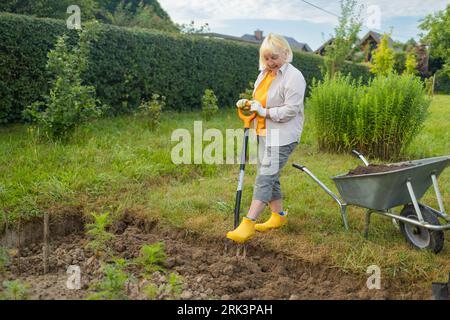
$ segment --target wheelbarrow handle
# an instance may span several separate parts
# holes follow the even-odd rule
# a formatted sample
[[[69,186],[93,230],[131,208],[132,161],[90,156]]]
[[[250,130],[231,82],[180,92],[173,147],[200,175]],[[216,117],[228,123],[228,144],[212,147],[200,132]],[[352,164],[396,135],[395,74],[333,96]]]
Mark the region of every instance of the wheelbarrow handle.
[[[366,166],[369,166],[369,162],[366,159],[361,153],[356,150],[352,150],[352,154],[359,158],[362,162],[363,161]]]
[[[298,164],[293,163],[295,164],[292,164],[292,166],[304,172],[306,170],[303,170],[307,167],[303,166],[302,166]]]
[[[348,225],[346,211],[346,203],[340,200],[338,196],[333,193],[329,188],[308,169],[304,166],[297,164],[293,163],[292,166],[304,172],[314,180],[326,193],[334,199],[339,206],[340,208],[344,226],[345,226],[346,230],[348,230]]]

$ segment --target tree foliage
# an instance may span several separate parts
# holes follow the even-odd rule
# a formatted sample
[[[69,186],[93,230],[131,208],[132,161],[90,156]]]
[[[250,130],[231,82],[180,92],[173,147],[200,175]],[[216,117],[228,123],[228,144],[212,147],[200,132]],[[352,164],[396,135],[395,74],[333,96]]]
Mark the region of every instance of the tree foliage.
[[[422,34],[422,41],[430,46],[430,54],[435,57],[439,57],[446,60],[447,64],[450,64],[450,3],[445,10],[440,11],[433,15],[433,14],[428,15],[418,27],[423,30],[429,32],[425,35]]]
[[[332,77],[333,77],[336,72],[341,70],[346,60],[358,39],[358,34],[361,29],[362,24],[361,13],[361,6],[357,7],[357,0],[341,0],[341,15],[339,18],[339,24],[335,29],[334,41],[326,48],[324,57],[325,59],[325,73]]]
[[[371,72],[377,75],[386,76],[390,74],[394,70],[395,58],[394,50],[389,47],[389,35],[385,34],[382,39],[376,50],[374,51],[373,55],[373,59],[371,67]]]

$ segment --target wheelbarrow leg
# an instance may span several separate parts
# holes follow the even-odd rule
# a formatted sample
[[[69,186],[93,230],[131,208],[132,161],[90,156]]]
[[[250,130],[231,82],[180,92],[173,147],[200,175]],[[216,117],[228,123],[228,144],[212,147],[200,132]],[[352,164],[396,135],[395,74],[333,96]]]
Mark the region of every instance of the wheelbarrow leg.
[[[369,230],[371,215],[373,211],[372,210],[368,210],[366,213],[365,224],[364,235],[365,239],[368,239]]]

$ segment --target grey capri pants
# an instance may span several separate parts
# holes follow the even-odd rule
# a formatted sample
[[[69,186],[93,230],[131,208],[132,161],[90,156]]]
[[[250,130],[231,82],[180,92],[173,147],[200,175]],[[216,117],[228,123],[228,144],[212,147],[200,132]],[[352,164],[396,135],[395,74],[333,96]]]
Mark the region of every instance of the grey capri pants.
[[[294,142],[290,144],[282,146],[266,146],[266,137],[262,136],[258,136],[258,148],[257,175],[253,193],[253,200],[259,200],[266,203],[276,200],[282,199],[281,187],[279,179],[280,177],[280,172],[285,165],[290,155],[298,144],[298,142]]]

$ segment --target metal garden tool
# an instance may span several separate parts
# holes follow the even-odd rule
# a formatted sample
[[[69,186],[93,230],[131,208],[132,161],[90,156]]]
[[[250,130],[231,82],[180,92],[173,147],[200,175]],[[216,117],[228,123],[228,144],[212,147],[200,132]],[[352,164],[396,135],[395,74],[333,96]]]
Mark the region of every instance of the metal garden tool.
[[[243,183],[244,179],[245,167],[247,156],[248,151],[249,131],[251,125],[251,121],[255,120],[257,113],[253,112],[246,111],[241,108],[237,108],[238,113],[239,117],[243,120],[244,124],[244,137],[240,160],[240,171],[238,181],[238,185],[236,195],[234,214],[234,228],[237,228],[239,222]],[[247,107],[251,106],[247,102]]]
[[[237,232],[238,227],[240,218],[240,211],[242,195],[243,184],[244,180],[245,166],[247,158],[249,137],[249,130],[251,126],[251,121],[255,120],[257,113],[249,111],[250,103],[248,102],[244,108],[239,108],[237,109],[239,117],[243,120],[244,124],[244,136],[243,145],[240,158],[240,169],[236,194],[235,206],[234,211],[234,231],[232,232]],[[245,258],[246,254],[246,244],[237,244],[236,251],[236,256],[241,256]],[[241,245],[243,248],[242,255],[240,252]],[[247,224],[252,222],[246,221]],[[233,233],[231,232],[226,235],[228,238],[228,234]],[[237,241],[236,239],[232,238],[233,240]],[[227,251],[227,247],[225,250]]]

